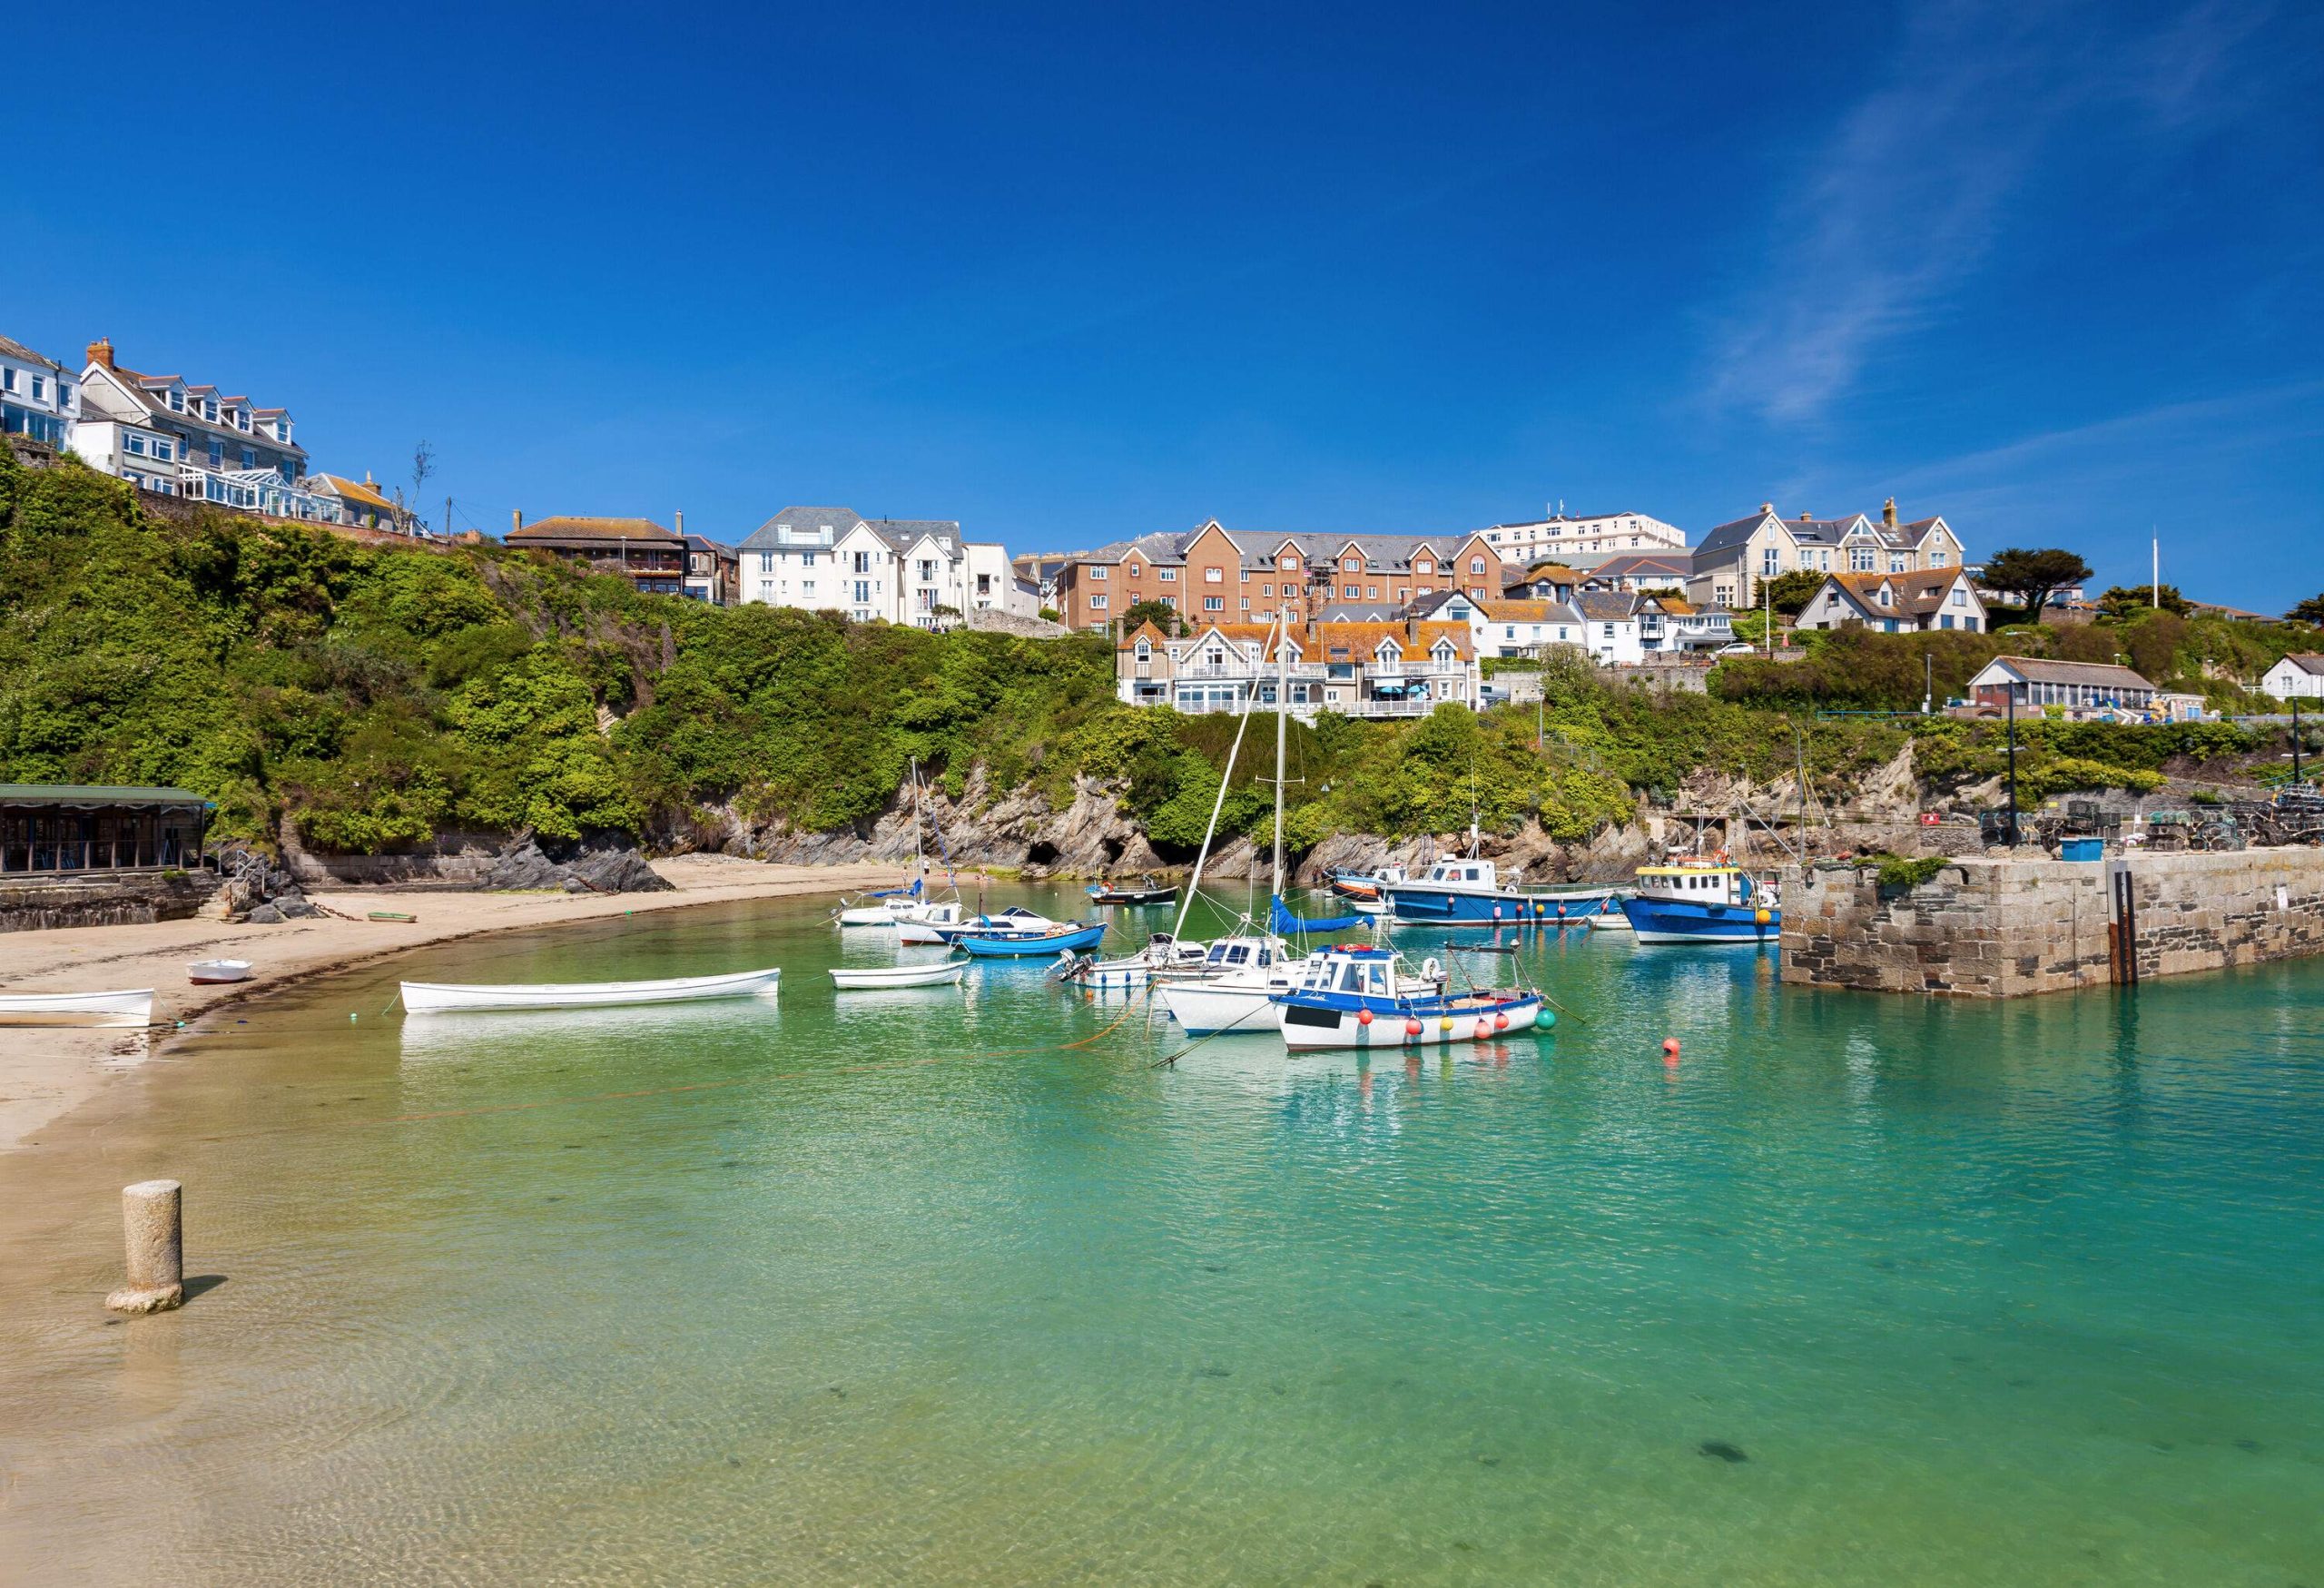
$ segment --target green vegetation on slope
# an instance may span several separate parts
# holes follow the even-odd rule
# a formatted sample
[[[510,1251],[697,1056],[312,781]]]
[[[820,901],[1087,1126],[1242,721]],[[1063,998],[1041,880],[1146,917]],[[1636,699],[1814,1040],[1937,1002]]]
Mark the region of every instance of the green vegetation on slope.
[[[889,805],[913,759],[957,796],[980,764],[993,795],[1030,786],[1062,806],[1078,775],[1107,781],[1166,854],[1191,851],[1216,800],[1236,721],[1119,705],[1103,635],[1040,641],[964,631],[943,635],[755,606],[729,609],[633,592],[623,580],[499,547],[369,547],[331,534],[202,511],[188,523],[143,511],[126,487],[74,464],[31,472],[0,451],[0,780],[183,784],[219,801],[222,831],[263,837],[293,816],[310,843],[352,852],[392,851],[448,830],[624,831],[683,843],[722,805],[820,833],[869,821]],[[1544,704],[1384,724],[1328,716],[1288,727],[1287,838],[1301,852],[1334,832],[1412,834],[1513,830],[1530,819],[1560,839],[1581,839],[1704,771],[1768,784],[1804,765],[1819,799],[1844,804],[1866,775],[1914,739],[1924,773],[1949,787],[1995,775],[2003,764],[1999,728],[1946,721],[1817,718],[1807,706],[1919,700],[1919,651],[1837,634],[1808,662],[1721,674],[1728,697],[1662,693],[1610,680],[1575,656],[1543,660]],[[2255,736],[2217,725],[2146,730],[2042,722],[2021,724],[2020,779],[2029,793],[2151,784],[2173,758],[2211,762],[2251,752]],[[1254,722],[1226,797],[1224,829],[1265,837],[1272,806],[1272,724]],[[1942,692],[1980,666],[1986,636],[1934,636]],[[2202,645],[2200,621],[2153,614],[2154,640]]]

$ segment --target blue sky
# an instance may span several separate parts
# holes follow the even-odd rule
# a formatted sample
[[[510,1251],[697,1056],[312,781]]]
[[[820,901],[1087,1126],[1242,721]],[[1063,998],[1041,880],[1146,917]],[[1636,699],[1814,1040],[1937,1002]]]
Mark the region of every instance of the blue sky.
[[[2324,585],[2324,11],[2267,3],[1551,7],[686,7],[244,8],[223,28],[176,8],[34,6],[10,19],[14,84],[54,86],[53,138],[25,121],[0,176],[0,330],[71,361],[100,333],[136,369],[184,374],[290,408],[317,467],[401,480],[423,436],[463,522],[502,530],[510,511],[641,514],[735,540],[788,502],[842,502],[872,515],[950,518],[1016,548],[1059,548],[1202,521],[1277,530],[1450,529],[1571,509],[1640,508],[1699,533],[1770,499],[1784,512],[1943,511],[1977,554],[2013,543],[2074,547],[2110,581],[2144,577],[2150,524],[2188,593],[2275,611]]]

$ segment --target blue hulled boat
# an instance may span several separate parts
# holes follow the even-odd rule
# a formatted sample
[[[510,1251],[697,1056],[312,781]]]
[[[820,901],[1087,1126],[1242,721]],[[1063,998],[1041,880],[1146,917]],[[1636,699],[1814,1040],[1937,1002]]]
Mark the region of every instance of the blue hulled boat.
[[[1621,906],[1640,943],[1758,943],[1777,942],[1780,930],[1779,902],[1773,886],[1756,882],[1739,867],[1717,862],[1682,862],[1639,869],[1634,894]]]
[[[1019,958],[1080,952],[1096,947],[1107,932],[1104,924],[1088,925],[1078,922],[1050,923],[1046,930],[971,930],[953,938],[954,945],[977,958]]]
[[[1467,858],[1439,860],[1417,879],[1383,883],[1380,892],[1398,922],[1558,926],[1584,924],[1590,915],[1616,909],[1620,890],[1603,886],[1520,888],[1512,878],[1504,885],[1491,861]]]

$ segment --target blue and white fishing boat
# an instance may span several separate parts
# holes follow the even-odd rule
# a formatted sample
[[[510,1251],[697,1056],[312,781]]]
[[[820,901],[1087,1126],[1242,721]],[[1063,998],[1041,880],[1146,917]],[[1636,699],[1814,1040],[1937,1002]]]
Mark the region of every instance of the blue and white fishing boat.
[[[1617,907],[1620,888],[1583,884],[1531,888],[1519,887],[1515,874],[1503,881],[1492,862],[1472,857],[1439,859],[1417,879],[1383,884],[1381,892],[1396,922],[1553,926],[1583,924],[1590,914]]]
[[[1743,869],[1718,860],[1678,862],[1639,869],[1633,894],[1622,907],[1640,943],[1774,943],[1780,931],[1779,898],[1773,885],[1753,880]]]
[[[1290,1050],[1399,1048],[1490,1041],[1555,1023],[1541,992],[1522,988],[1476,990],[1454,995],[1438,962],[1425,962],[1416,978],[1404,974],[1400,958],[1392,949],[1344,944],[1323,950],[1311,958],[1306,979],[1298,989],[1275,997],[1284,1044]]]
[[[987,929],[965,932],[954,939],[954,946],[977,958],[1019,958],[1078,953],[1095,947],[1106,932],[1105,925],[1075,922],[1048,923],[1045,930]]]

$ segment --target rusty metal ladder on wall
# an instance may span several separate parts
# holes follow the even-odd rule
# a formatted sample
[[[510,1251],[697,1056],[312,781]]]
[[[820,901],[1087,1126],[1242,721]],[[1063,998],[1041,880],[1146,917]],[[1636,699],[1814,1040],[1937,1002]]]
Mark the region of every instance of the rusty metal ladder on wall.
[[[2108,942],[2110,982],[2116,986],[2135,987],[2139,981],[2137,952],[2137,905],[2134,876],[2127,861],[2116,857],[2106,862],[2109,899]]]

